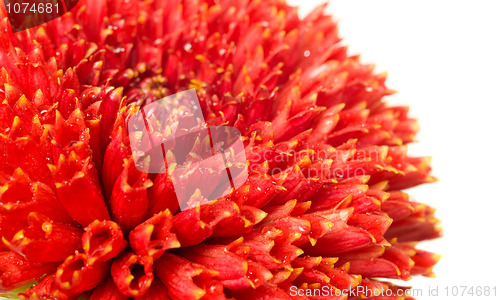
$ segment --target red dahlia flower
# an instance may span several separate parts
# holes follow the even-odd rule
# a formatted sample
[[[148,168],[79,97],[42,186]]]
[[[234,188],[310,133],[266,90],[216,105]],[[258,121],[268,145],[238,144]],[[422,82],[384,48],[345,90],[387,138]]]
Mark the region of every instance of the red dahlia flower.
[[[279,0],[205,0],[183,1],[87,0],[65,15],[40,27],[12,34],[3,7],[0,22],[0,239],[0,292],[6,292],[39,281],[18,296],[22,299],[76,299],[82,295],[97,299],[307,299],[291,290],[313,291],[322,288],[345,290],[363,287],[364,294],[328,295],[321,299],[359,299],[381,289],[406,289],[383,281],[383,277],[407,280],[414,275],[431,276],[437,255],[415,248],[417,242],[441,235],[430,206],[412,201],[401,190],[431,181],[429,159],[406,156],[407,148],[417,130],[416,120],[408,117],[406,107],[388,107],[381,99],[393,92],[385,87],[385,75],[373,74],[373,66],[360,64],[358,57],[348,55],[338,36],[336,24],[319,8],[300,20],[296,9]],[[243,185],[219,200],[180,211],[170,175],[143,173],[135,167],[127,129],[128,120],[139,108],[171,94],[195,88],[205,119],[210,126],[232,126],[242,133],[250,175]]]

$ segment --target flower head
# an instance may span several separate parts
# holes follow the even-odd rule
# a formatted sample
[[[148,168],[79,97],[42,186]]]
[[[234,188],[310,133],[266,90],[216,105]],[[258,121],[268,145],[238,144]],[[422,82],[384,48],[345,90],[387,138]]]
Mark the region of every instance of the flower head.
[[[412,200],[401,190],[435,180],[430,174],[429,158],[407,157],[407,145],[412,142],[418,128],[405,107],[389,107],[382,99],[393,92],[385,87],[385,74],[374,74],[373,66],[361,64],[357,56],[350,56],[338,37],[336,25],[321,7],[300,20],[296,9],[279,0],[260,1],[204,0],[186,1],[86,0],[60,18],[39,27],[14,34],[10,30],[3,7],[0,16],[0,224],[0,292],[7,292],[36,280],[40,281],[18,296],[23,299],[75,299],[83,294],[95,299],[304,299],[290,291],[320,289],[347,290],[364,287],[365,295],[330,295],[329,299],[362,298],[371,291],[404,289],[379,278],[409,279],[413,275],[430,276],[438,256],[415,248],[416,242],[441,235],[432,208]],[[170,174],[152,174],[136,168],[127,129],[128,120],[142,107],[172,94],[195,88],[206,122],[211,126],[232,126],[242,133],[249,175],[242,186],[216,201],[180,210]],[[200,180],[203,176],[193,171],[191,180]]]

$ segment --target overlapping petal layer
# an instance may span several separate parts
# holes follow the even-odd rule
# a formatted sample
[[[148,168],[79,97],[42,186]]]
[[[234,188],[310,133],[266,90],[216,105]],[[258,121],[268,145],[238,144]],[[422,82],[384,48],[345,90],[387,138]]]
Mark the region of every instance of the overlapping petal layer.
[[[412,200],[401,190],[435,180],[430,173],[429,159],[410,157],[406,154],[418,128],[405,107],[389,107],[382,99],[393,92],[385,87],[385,74],[374,74],[373,66],[361,64],[340,42],[336,25],[321,7],[299,20],[296,9],[279,0],[262,1],[202,0],[186,1],[86,0],[65,16],[37,28],[12,34],[2,6],[0,17],[0,233],[0,292],[6,292],[35,280],[41,281],[19,296],[23,299],[75,299],[84,294],[93,299],[307,299],[290,293],[292,289],[314,290],[323,288],[349,290],[364,286],[365,291],[406,289],[379,280],[385,278],[409,280],[412,275],[430,276],[439,256],[415,248],[418,241],[439,237],[441,231],[430,207]],[[128,120],[139,108],[161,98],[191,88],[196,89],[206,121],[211,126],[233,126],[243,134],[249,177],[244,184],[225,198],[203,205],[180,211],[170,175],[143,173],[135,168],[127,128]],[[360,294],[325,297],[329,299],[362,299]],[[194,173],[190,181],[202,179]]]

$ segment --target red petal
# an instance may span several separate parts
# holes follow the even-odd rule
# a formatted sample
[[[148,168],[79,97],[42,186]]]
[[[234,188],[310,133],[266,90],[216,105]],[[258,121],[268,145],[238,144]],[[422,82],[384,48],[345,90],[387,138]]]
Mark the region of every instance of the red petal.
[[[154,260],[160,257],[167,249],[177,248],[181,246],[176,237],[176,235],[170,232],[172,225],[172,214],[167,210],[155,215],[146,221],[137,226],[129,235],[129,241],[132,248],[137,254],[151,256]]]
[[[70,216],[83,226],[86,226],[95,220],[109,220],[110,218],[100,188],[88,173],[91,167],[90,159],[87,159],[81,169],[69,176],[69,179],[61,182],[56,182],[56,188],[58,197],[64,207]],[[61,156],[59,164],[60,166],[67,163],[75,165],[78,159],[76,155],[70,155],[68,162]],[[65,174],[58,168],[54,172]]]
[[[98,262],[90,263],[90,259],[86,254],[77,253],[76,254],[68,257],[58,268],[56,275],[55,282],[60,289],[68,293],[80,293],[92,289],[102,282],[106,275],[109,269],[109,264],[106,262]]]
[[[57,267],[57,263],[49,263],[29,262],[19,255],[12,252],[0,252],[0,292],[7,292],[13,289],[24,285],[43,276],[45,274],[49,274],[55,271]]]
[[[192,261],[203,265],[208,268],[218,272],[217,279],[224,280],[237,279],[245,276],[248,269],[248,264],[246,260],[231,252],[223,245],[205,245],[201,244],[184,250],[181,255]]]
[[[102,282],[93,292],[89,300],[128,300],[129,298],[120,292],[116,286],[112,278],[108,278],[105,282]]]
[[[150,287],[154,278],[152,266],[153,266],[153,258],[148,256],[139,256],[132,253],[126,253],[114,261],[111,268],[111,274],[118,289],[125,295],[131,297],[135,297],[144,295]]]
[[[116,182],[123,170],[124,159],[130,158],[131,152],[130,148],[124,143],[127,141],[127,137],[122,127],[119,127],[116,132],[111,141],[107,147],[104,156],[102,181],[103,179],[103,186],[107,200],[111,197],[112,190]]]
[[[113,220],[117,222],[125,233],[129,232],[142,222],[147,217],[148,209],[148,204],[147,189],[152,186],[152,182],[147,178],[147,174],[138,171],[135,166],[131,157],[130,159],[125,162],[125,167],[116,182],[114,186],[110,202],[111,212]]]
[[[400,271],[396,265],[384,259],[373,259],[369,260],[356,260],[350,261],[350,266],[349,273],[354,274],[358,274],[364,277],[376,277],[395,278],[402,279]]]
[[[84,231],[71,225],[55,222],[46,217],[33,211],[28,217],[29,226],[15,234],[15,235],[9,243],[4,238],[4,243],[13,251],[23,256],[30,261],[39,262],[52,262],[63,261],[69,255],[73,253],[77,250],[81,249],[81,238]]]
[[[142,296],[138,297],[135,297],[135,300],[162,300],[167,299],[165,300],[171,299],[167,297],[168,292],[167,289],[163,283],[158,279],[156,278],[153,282],[147,293]]]
[[[127,243],[123,236],[121,229],[114,221],[100,221],[96,220],[86,227],[81,241],[86,255],[92,260],[102,261],[106,261],[118,255],[127,245]]]
[[[208,269],[200,265],[167,252],[160,259],[156,261],[154,266],[155,274],[161,280],[168,290],[168,296],[174,300],[199,299],[206,297],[209,299],[225,299],[223,292],[223,288],[222,284],[213,278],[217,276],[217,272]]]
[[[168,173],[164,173],[157,175],[154,181],[153,187],[149,191],[149,215],[151,216],[159,212],[169,209],[171,213],[175,214],[179,208],[179,204],[174,188],[172,180]]]
[[[52,274],[44,277],[40,282],[29,289],[24,293],[19,295],[20,299],[31,299],[36,300],[40,299],[63,300],[75,300],[79,298],[79,294],[75,294],[69,295],[58,287],[55,281],[56,274]]]
[[[208,224],[209,220],[204,219],[202,220],[201,212],[201,208],[199,206],[197,207],[185,210],[179,213],[174,216],[173,221],[172,232],[175,233],[179,241],[183,247],[186,247],[198,244],[207,238],[211,236],[212,232],[212,226]]]

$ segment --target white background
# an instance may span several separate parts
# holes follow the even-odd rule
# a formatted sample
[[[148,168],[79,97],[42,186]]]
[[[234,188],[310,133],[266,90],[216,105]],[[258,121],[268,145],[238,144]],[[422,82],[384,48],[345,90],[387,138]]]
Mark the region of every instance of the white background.
[[[332,0],[327,9],[339,23],[340,34],[349,46],[351,54],[360,54],[363,62],[376,64],[378,72],[389,71],[387,86],[399,92],[385,99],[391,103],[409,105],[411,116],[417,117],[421,128],[417,143],[409,147],[412,154],[433,157],[433,174],[439,178],[439,182],[414,188],[408,191],[416,200],[430,204],[437,208],[437,215],[442,221],[445,235],[442,239],[421,244],[421,248],[433,250],[443,256],[435,268],[436,278],[415,278],[403,284],[423,289],[422,294],[418,299],[446,299],[445,286],[475,286],[482,285],[497,286],[497,296],[483,297],[464,295],[463,299],[500,299],[500,228],[499,224],[500,148],[500,92],[500,1],[441,1]],[[300,5],[301,16],[325,1],[311,0],[288,0],[292,5]],[[439,296],[429,296],[428,289],[438,287]]]

